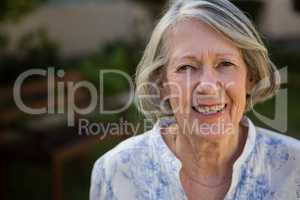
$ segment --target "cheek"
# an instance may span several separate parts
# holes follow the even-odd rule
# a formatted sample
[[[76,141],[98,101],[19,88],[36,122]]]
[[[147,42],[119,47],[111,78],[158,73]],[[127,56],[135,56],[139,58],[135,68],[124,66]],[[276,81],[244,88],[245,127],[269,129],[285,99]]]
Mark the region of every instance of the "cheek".
[[[246,101],[246,77],[242,75],[239,75],[232,77],[230,81],[229,81],[224,85],[228,85],[226,87],[226,92],[227,96],[231,99],[232,106],[234,110],[234,112],[243,112],[245,107]]]
[[[192,81],[188,81],[186,77],[183,75],[178,75],[174,74],[176,75],[169,75],[168,78],[168,88],[171,106],[172,106],[173,110],[179,109],[182,110],[185,108],[189,107],[190,105],[192,93]]]

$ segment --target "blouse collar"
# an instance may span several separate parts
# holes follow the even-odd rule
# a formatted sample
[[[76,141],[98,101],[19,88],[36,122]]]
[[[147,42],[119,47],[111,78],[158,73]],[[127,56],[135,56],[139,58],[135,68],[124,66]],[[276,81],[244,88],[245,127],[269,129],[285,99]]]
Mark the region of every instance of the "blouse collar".
[[[160,157],[163,163],[167,163],[171,164],[166,166],[171,168],[169,169],[177,175],[179,175],[180,170],[182,166],[181,162],[169,148],[162,137],[160,129],[162,125],[168,124],[172,123],[169,121],[165,121],[165,119],[162,119],[155,124],[152,130],[155,138],[155,148],[158,152],[157,153]],[[247,127],[248,127],[248,131],[247,138],[244,148],[241,154],[234,164],[233,169],[234,173],[238,168],[240,168],[242,164],[246,162],[254,148],[255,147],[256,133],[255,127],[251,120],[248,117],[244,116],[241,121],[241,124]],[[235,177],[235,172],[233,175],[233,180]]]

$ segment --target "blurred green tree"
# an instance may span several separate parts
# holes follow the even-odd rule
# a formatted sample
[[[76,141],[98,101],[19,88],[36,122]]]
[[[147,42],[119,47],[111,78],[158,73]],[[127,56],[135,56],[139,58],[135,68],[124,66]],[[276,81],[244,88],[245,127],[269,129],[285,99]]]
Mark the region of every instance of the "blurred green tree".
[[[17,43],[16,48],[13,52],[8,50],[10,43],[9,33],[8,35],[3,29],[0,33],[0,84],[8,84],[18,76],[18,74],[22,72],[30,67],[40,67],[52,65],[57,65],[59,58],[59,45],[54,41],[49,38],[46,31],[41,28],[37,29],[23,35],[18,39]],[[46,0],[2,0],[0,3],[0,25],[6,23],[16,23],[21,21],[23,17],[29,14],[36,9],[48,1]]]
[[[20,18],[29,13],[35,9],[43,3],[47,1],[48,0],[1,0],[0,3],[0,22],[9,20],[9,21],[13,20],[12,21],[20,20]]]

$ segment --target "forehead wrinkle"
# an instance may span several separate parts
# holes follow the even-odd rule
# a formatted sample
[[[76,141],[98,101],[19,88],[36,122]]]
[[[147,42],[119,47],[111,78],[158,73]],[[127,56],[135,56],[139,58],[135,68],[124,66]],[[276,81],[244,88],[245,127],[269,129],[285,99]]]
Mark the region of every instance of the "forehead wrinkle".
[[[170,63],[180,61],[183,59],[187,59],[200,61],[206,58],[212,58],[226,57],[231,56],[229,57],[239,58],[241,53],[239,48],[227,40],[227,38],[222,35],[214,30],[209,26],[202,22],[191,20],[187,20],[189,21],[179,23],[174,26],[168,30],[165,39],[165,43],[168,54],[168,59]],[[193,44],[195,48],[191,49],[196,52],[191,51],[187,53],[185,52],[189,51],[189,41],[193,40],[186,36],[182,38],[184,41],[178,40],[178,36],[181,35],[181,37],[186,34],[187,34],[186,29],[187,25],[190,31],[192,29],[198,31],[200,27],[202,34],[210,34],[215,37],[211,39],[216,42],[220,42],[220,46],[216,46],[206,48],[207,42],[209,42],[204,40],[204,47],[197,47],[197,44]],[[184,44],[186,39],[188,43]]]
[[[236,58],[240,57],[240,54],[236,53],[224,52],[224,53],[222,52],[216,53],[212,51],[211,52],[207,51],[207,55],[199,54],[195,55],[192,53],[187,53],[182,55],[180,54],[179,56],[175,54],[173,58],[171,60],[176,63],[177,62],[184,60],[193,61],[202,62],[205,56],[209,57],[218,58],[231,57]]]

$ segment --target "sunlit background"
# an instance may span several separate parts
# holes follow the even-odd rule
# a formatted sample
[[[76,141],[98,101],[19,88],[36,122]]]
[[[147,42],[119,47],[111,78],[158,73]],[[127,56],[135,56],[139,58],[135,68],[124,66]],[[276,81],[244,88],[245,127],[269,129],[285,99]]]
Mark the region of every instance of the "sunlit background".
[[[56,76],[55,81],[65,84],[72,82],[88,81],[104,94],[103,104],[108,108],[114,108],[119,107],[127,96],[129,85],[124,78],[114,75],[106,76],[103,80],[103,92],[99,86],[99,70],[108,69],[121,70],[134,79],[135,69],[154,26],[165,7],[165,0],[6,0],[1,0],[0,5],[0,153],[0,200],[19,199],[44,200],[48,199],[59,200],[68,199],[77,200],[88,199],[91,168],[95,160],[104,153],[129,136],[125,135],[106,137],[101,140],[96,136],[86,134],[78,135],[78,119],[83,118],[93,122],[104,124],[112,122],[119,123],[120,119],[136,124],[143,121],[143,117],[138,113],[134,105],[120,113],[114,114],[103,114],[97,109],[85,115],[75,114],[75,126],[68,128],[66,113],[57,113],[57,107],[64,105],[63,112],[68,108],[69,101],[75,101],[76,105],[83,108],[89,104],[90,98],[88,91],[81,89],[76,91],[73,100],[67,99],[66,96],[55,97],[55,102],[52,106],[56,112],[49,114],[31,115],[23,112],[16,106],[13,96],[13,86],[17,78],[21,73],[34,68],[47,70],[50,66],[56,70],[64,70],[65,74],[61,77]],[[253,20],[261,33],[270,51],[271,57],[278,68],[288,67],[288,82],[282,85],[282,89],[288,89],[287,116],[287,131],[283,133],[300,139],[300,105],[300,93],[300,0],[241,0],[233,2],[238,6]],[[22,85],[22,98],[26,105],[35,108],[49,107],[47,103],[48,94],[47,87],[47,78],[43,76],[30,76]],[[275,99],[255,107],[256,112],[271,119],[275,116]],[[273,129],[257,118],[257,114],[249,113],[250,116],[258,125]],[[56,93],[57,88],[51,88]]]

